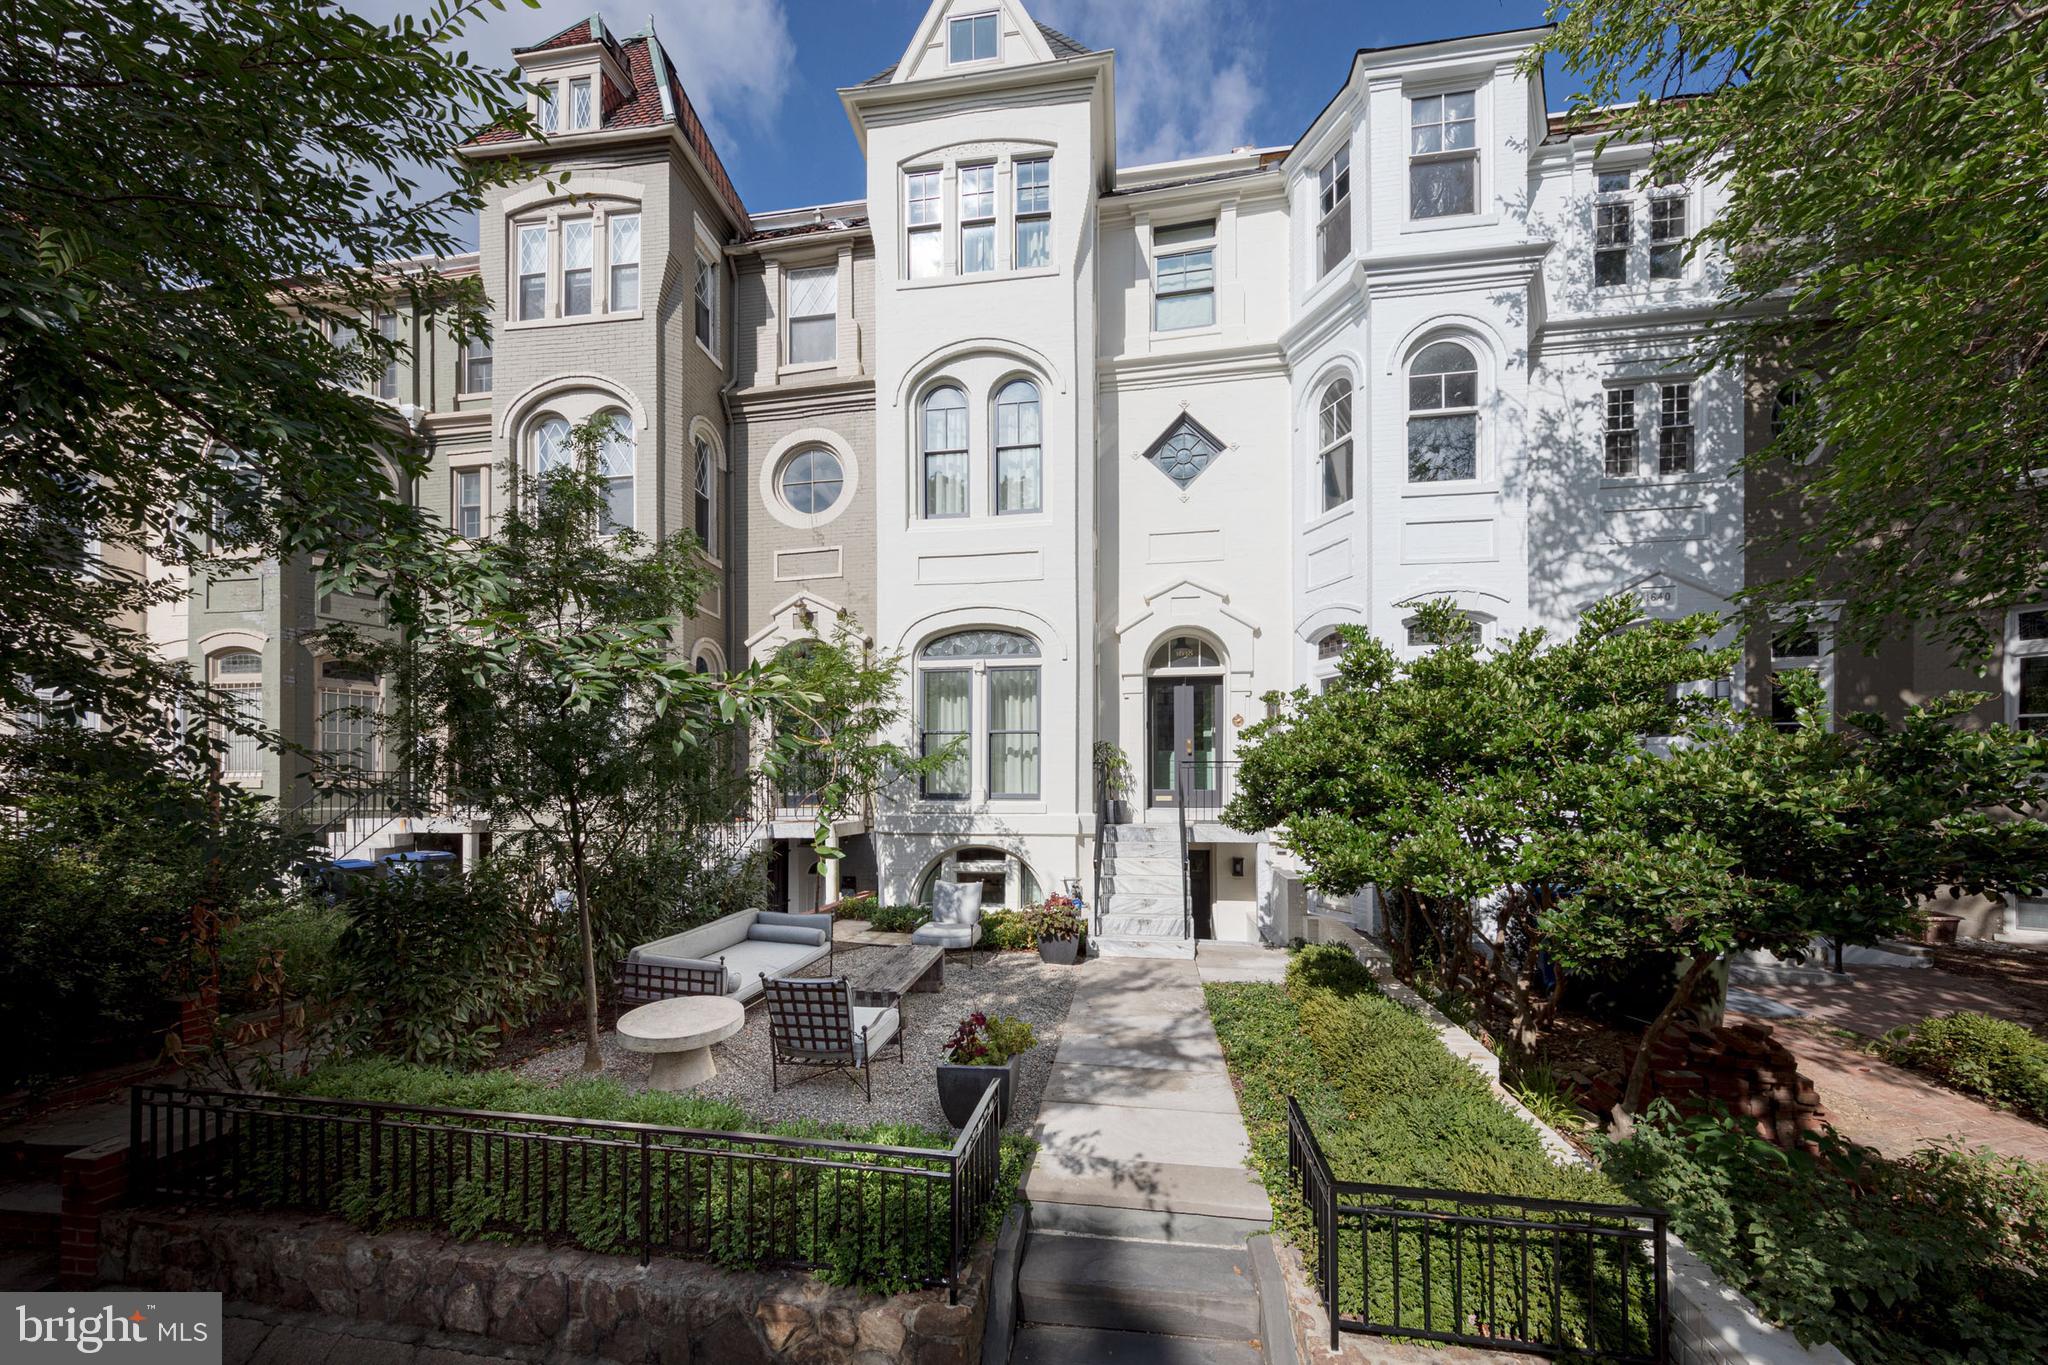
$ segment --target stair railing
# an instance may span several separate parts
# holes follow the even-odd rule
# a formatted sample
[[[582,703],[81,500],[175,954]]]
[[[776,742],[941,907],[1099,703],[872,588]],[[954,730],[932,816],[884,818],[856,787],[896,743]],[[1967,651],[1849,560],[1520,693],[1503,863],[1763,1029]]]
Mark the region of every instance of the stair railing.
[[[1102,870],[1106,832],[1109,825],[1109,791],[1107,770],[1098,762],[1094,768],[1096,825],[1093,856],[1092,924],[1091,936],[1099,940],[1101,934],[1102,916]]]
[[[1192,939],[1192,905],[1190,843],[1187,812],[1190,799],[1190,780],[1194,759],[1189,755],[1176,764],[1176,815],[1178,824],[1183,907],[1183,941]]]

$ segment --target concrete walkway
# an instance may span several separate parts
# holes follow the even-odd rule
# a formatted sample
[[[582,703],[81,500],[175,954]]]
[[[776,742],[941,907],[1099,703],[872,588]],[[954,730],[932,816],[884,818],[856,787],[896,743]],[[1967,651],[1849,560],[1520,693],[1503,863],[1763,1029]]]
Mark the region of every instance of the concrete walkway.
[[[1034,1134],[1042,1146],[1024,1189],[1032,1202],[1145,1211],[1161,1215],[1161,1235],[1170,1235],[1175,1216],[1270,1221],[1270,1203],[1246,1168],[1250,1146],[1200,986],[1210,979],[1268,979],[1285,954],[1245,948],[1238,959],[1206,950],[1198,961],[1111,957],[1087,963],[1068,1017]]]

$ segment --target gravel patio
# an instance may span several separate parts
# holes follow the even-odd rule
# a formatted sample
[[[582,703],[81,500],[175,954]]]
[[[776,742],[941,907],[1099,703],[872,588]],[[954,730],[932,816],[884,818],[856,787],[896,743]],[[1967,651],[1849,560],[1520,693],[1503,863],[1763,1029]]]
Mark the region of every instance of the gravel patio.
[[[780,1093],[771,1093],[767,1015],[758,1003],[749,1007],[742,1032],[712,1048],[718,1075],[689,1092],[730,1101],[765,1121],[809,1120],[856,1125],[901,1122],[941,1132],[951,1129],[938,1103],[934,1069],[960,1019],[975,1011],[1021,1017],[1033,1025],[1039,1045],[1018,1060],[1014,1106],[1006,1127],[1028,1131],[1035,1121],[1076,986],[1093,965],[1050,966],[1032,952],[979,952],[969,961],[961,954],[948,958],[942,992],[906,994],[902,1061],[893,1043],[882,1051],[873,1067],[873,1101],[864,1100],[857,1075],[785,1073]],[[571,1041],[529,1059],[516,1069],[527,1077],[553,1082],[581,1076],[582,1044]],[[606,1075],[636,1090],[646,1087],[649,1065],[647,1055],[626,1051],[608,1027],[602,1041]],[[863,969],[862,955],[892,952],[880,946],[849,947],[842,943],[836,954],[839,972],[857,977]],[[805,975],[826,975],[823,962]]]

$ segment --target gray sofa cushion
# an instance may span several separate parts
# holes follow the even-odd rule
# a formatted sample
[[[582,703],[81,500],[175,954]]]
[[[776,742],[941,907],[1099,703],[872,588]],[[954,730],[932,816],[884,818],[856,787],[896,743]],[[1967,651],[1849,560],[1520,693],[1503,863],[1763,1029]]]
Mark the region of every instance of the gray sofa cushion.
[[[812,912],[799,913],[762,911],[756,916],[755,923],[759,925],[772,925],[816,929],[829,938],[832,932],[834,918],[830,913]]]
[[[820,946],[826,941],[827,933],[821,929],[783,924],[770,924],[758,922],[749,931],[747,937],[749,941]]]
[[[946,949],[964,949],[973,947],[979,939],[981,931],[979,923],[931,923],[919,927],[913,931],[911,937],[912,943],[921,946],[936,946]]]
[[[641,945],[640,951],[687,958],[714,958],[731,945],[744,941],[760,912],[748,910],[723,917],[708,924]]]
[[[813,946],[746,939],[721,953],[729,971],[739,976],[740,984],[736,994],[743,1002],[757,998],[761,991],[760,977],[790,975],[826,957],[829,949],[823,945]]]
[[[894,1040],[900,1028],[900,1015],[895,1007],[880,1008],[856,1006],[852,1008],[854,1037],[855,1064],[864,1064],[870,1055],[878,1054],[884,1046]],[[860,1034],[864,1025],[868,1031],[864,1041]]]
[[[723,964],[715,959],[686,958],[652,953],[637,948],[628,953],[628,961],[650,965],[685,968],[718,969]],[[728,965],[725,969],[725,991],[729,994],[739,988],[740,981]]]

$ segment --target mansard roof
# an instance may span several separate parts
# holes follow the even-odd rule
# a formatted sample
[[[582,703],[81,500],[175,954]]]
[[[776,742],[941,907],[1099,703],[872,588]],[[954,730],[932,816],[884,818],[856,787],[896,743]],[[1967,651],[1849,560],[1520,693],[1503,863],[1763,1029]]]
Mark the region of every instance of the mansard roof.
[[[1093,50],[1077,40],[1041,22],[1033,21],[1036,27],[1056,59],[1085,55]],[[895,63],[873,76],[857,84],[860,86],[876,86],[889,83],[901,62]]]
[[[608,82],[601,108],[601,129],[605,131],[675,125],[701,161],[715,192],[743,224],[748,217],[744,204],[659,38],[652,31],[618,40],[595,15],[565,29],[538,44],[515,49],[515,56],[556,50],[600,42],[630,75],[632,90],[613,90]],[[469,139],[471,147],[488,147],[522,140],[517,130],[499,124]]]

